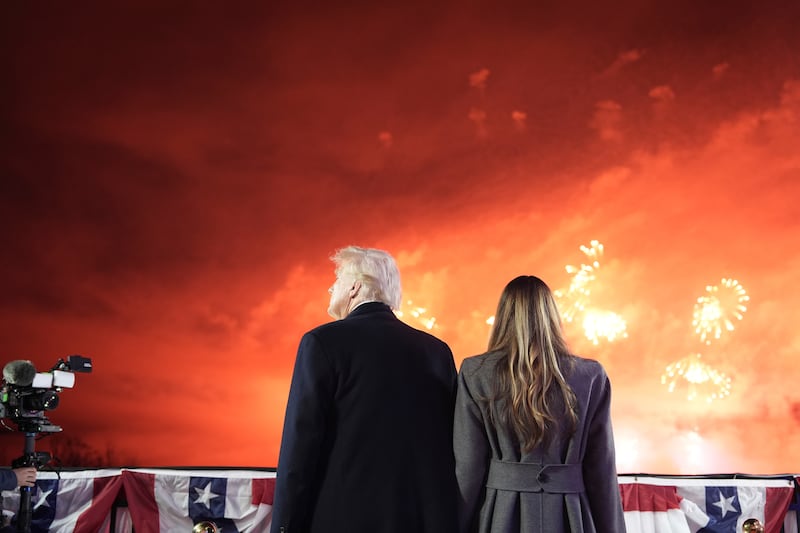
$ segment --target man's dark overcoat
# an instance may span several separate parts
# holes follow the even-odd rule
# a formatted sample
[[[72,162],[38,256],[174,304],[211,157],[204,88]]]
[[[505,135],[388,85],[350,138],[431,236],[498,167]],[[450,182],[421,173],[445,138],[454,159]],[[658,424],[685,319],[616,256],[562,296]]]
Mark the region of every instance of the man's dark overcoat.
[[[493,397],[497,365],[503,362],[502,354],[490,353],[463,360],[458,379],[458,392],[454,426],[454,445],[460,494],[459,507],[460,533],[625,533],[625,526],[616,470],[614,443],[610,415],[611,388],[606,372],[598,361],[569,356],[573,368],[566,372],[566,378],[578,400],[578,425],[574,434],[558,433],[548,447],[540,446],[529,452],[523,452],[515,434],[506,425],[493,423],[489,415],[489,399]]]
[[[387,305],[376,302],[361,304],[344,319],[320,326],[304,335],[299,346],[286,412],[278,467],[271,533],[453,533],[456,529],[456,487],[452,441],[452,426],[457,374],[451,350],[444,342],[399,320]]]

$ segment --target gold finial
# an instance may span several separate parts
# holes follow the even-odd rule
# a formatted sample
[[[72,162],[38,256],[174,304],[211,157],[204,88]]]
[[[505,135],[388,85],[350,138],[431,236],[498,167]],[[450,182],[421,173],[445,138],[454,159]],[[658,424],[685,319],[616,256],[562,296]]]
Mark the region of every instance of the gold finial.
[[[203,521],[195,524],[192,530],[192,533],[218,533],[218,529],[216,525],[212,522],[208,521]]]
[[[742,529],[743,533],[764,533],[765,531],[764,527],[759,520],[754,518],[746,519],[743,524]]]

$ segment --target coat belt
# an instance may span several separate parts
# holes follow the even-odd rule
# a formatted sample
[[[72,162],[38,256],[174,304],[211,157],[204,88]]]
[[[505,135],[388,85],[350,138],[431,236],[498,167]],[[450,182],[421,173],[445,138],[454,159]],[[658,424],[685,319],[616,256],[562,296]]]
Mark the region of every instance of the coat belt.
[[[486,486],[493,489],[522,492],[539,492],[563,494],[568,493],[579,493],[584,491],[584,485],[581,464],[540,464],[498,461],[493,459],[490,464]]]

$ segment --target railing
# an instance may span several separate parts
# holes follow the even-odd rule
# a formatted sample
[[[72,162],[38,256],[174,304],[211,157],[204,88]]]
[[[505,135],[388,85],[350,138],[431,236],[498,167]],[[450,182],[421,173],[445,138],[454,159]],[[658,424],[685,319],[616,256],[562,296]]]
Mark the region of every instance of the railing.
[[[211,533],[218,531],[238,531],[242,533],[268,532],[276,477],[275,469],[233,468],[199,468],[114,468],[40,473],[31,498],[32,513],[31,532],[122,533],[178,532]],[[703,476],[658,476],[639,474],[618,476],[628,533],[693,533],[699,531],[761,533],[760,527],[767,533],[800,533],[799,475],[767,476],[727,475]],[[2,492],[4,515],[19,511],[19,490]]]

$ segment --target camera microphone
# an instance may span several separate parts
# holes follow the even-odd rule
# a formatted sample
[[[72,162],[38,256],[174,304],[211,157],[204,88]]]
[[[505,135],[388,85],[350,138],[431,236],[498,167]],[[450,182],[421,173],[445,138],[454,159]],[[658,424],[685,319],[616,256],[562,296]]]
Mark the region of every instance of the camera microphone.
[[[3,370],[3,377],[7,384],[23,387],[31,386],[37,373],[35,368],[31,361],[25,360],[15,360],[6,364]]]

